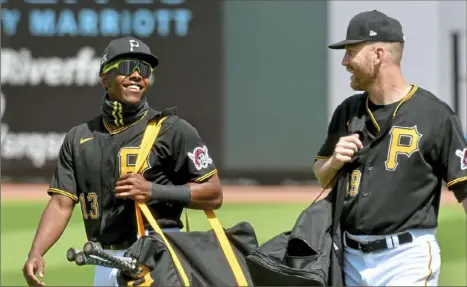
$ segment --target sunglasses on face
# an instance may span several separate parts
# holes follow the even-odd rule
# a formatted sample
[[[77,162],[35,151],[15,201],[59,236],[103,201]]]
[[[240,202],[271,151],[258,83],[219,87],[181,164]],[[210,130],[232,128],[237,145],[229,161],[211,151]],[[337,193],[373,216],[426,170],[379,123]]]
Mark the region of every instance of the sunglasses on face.
[[[153,70],[151,66],[146,62],[139,60],[121,60],[119,61],[111,64],[105,67],[101,72],[106,73],[115,68],[120,75],[128,76],[135,72],[136,71],[138,71],[140,75],[144,78],[148,78],[150,77]]]

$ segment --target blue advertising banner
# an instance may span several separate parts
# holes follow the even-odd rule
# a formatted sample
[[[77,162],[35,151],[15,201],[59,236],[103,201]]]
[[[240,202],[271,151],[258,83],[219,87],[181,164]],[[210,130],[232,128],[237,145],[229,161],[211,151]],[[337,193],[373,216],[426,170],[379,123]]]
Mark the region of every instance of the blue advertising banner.
[[[134,36],[145,42],[160,59],[160,65],[155,72],[148,101],[155,110],[177,105],[179,115],[193,124],[207,143],[212,157],[220,161],[222,114],[221,106],[222,88],[221,12],[219,1],[156,0],[142,1],[90,1],[11,0],[2,2],[1,17],[1,157],[3,177],[50,177],[55,167],[56,157],[64,136],[71,127],[98,115],[104,90],[100,85],[98,74],[101,56],[105,48],[112,39],[128,35]]]

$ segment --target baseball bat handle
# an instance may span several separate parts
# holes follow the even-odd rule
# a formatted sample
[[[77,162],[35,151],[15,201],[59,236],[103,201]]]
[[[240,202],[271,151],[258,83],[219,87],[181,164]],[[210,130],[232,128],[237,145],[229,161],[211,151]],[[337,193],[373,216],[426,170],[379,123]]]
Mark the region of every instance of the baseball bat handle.
[[[81,259],[76,262],[79,265],[96,265],[111,268],[117,269],[121,271],[126,275],[134,279],[138,279],[142,277],[147,272],[147,268],[143,265],[137,263],[135,259],[128,257],[119,257],[108,253],[100,247],[97,243],[90,241],[86,242],[80,255]]]
[[[131,266],[115,263],[117,262],[110,261],[100,258],[96,257],[92,255],[88,256],[83,253],[84,252],[78,252],[77,257],[76,264],[81,266],[84,265],[95,265],[105,267],[118,269],[127,272],[132,272],[133,269],[129,267]]]
[[[113,263],[112,268],[116,268],[123,271],[131,273],[136,272],[137,268],[136,264],[134,262],[131,258],[127,258],[123,257],[121,258],[108,253],[102,249],[99,245],[91,241],[89,241],[84,245],[83,250],[86,254],[101,258]]]

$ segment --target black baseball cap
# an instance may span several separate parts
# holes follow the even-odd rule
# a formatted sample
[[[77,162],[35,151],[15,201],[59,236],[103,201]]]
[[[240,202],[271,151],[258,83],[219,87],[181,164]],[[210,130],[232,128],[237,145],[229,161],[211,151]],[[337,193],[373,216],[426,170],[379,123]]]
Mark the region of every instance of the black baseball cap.
[[[405,42],[404,36],[400,22],[395,19],[390,17],[383,13],[376,10],[362,12],[356,15],[350,20],[347,30],[346,39],[337,43],[332,44],[328,46],[331,49],[345,49],[346,44],[347,45],[359,43],[367,41],[390,42]]]
[[[120,58],[128,57],[140,59],[150,64],[153,69],[158,65],[159,61],[157,57],[153,54],[151,52],[150,48],[144,42],[137,38],[129,36],[126,37],[115,39],[111,41],[105,50],[101,59],[100,71],[102,71],[103,67],[114,60]]]

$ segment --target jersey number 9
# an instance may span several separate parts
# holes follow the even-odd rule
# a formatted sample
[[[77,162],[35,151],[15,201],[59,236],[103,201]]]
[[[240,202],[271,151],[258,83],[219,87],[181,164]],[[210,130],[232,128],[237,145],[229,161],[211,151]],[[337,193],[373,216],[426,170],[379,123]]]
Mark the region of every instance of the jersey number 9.
[[[96,193],[92,192],[93,193],[88,193],[86,197],[85,194],[81,193],[79,197],[79,199],[81,206],[83,218],[84,220],[91,219],[98,219],[100,215],[99,210],[98,200],[98,196]]]
[[[354,197],[358,194],[360,185],[361,177],[361,172],[358,170],[353,170],[350,177],[350,181],[347,186],[346,193],[346,197]]]

